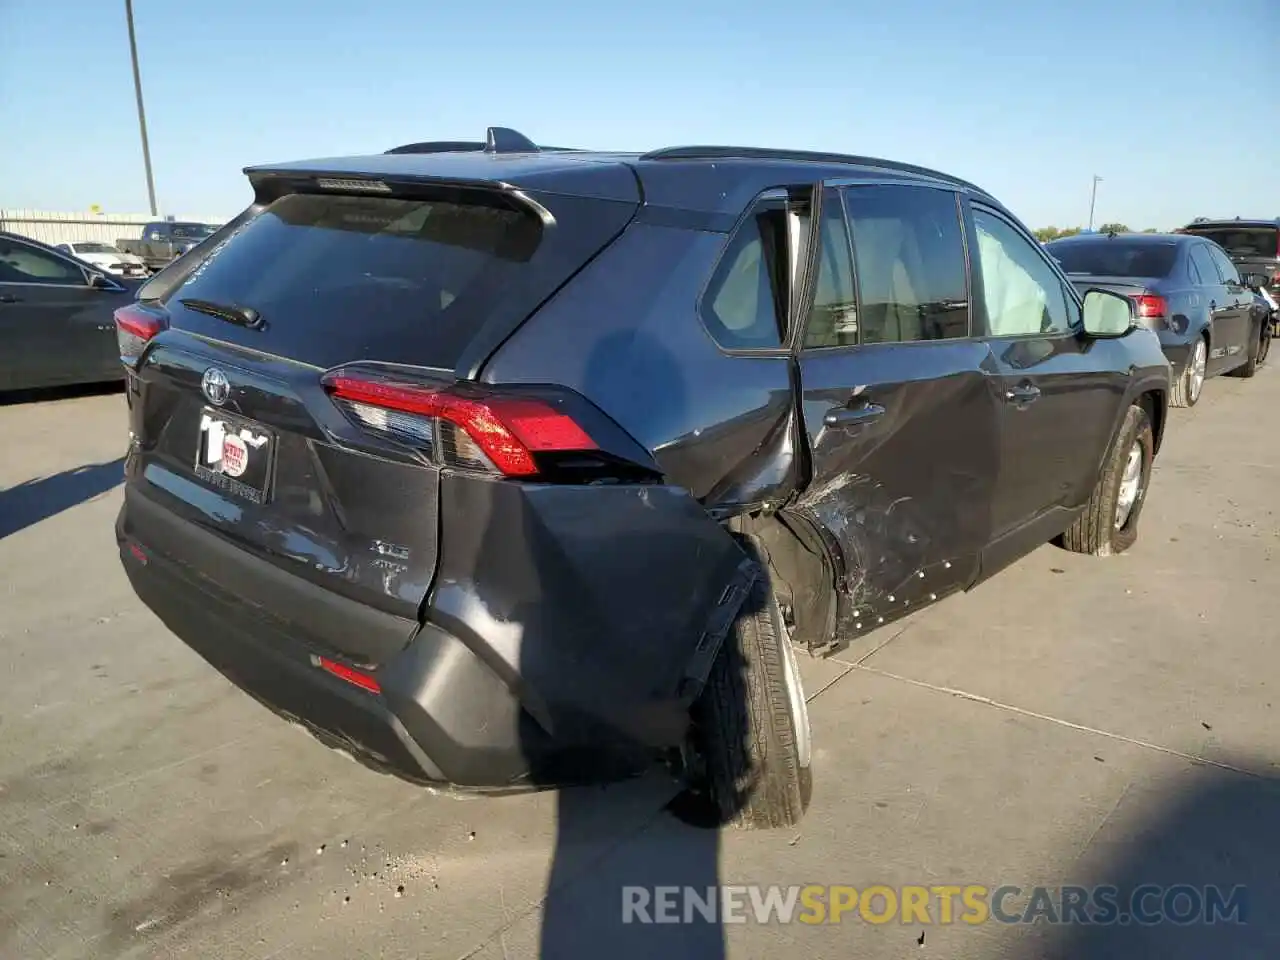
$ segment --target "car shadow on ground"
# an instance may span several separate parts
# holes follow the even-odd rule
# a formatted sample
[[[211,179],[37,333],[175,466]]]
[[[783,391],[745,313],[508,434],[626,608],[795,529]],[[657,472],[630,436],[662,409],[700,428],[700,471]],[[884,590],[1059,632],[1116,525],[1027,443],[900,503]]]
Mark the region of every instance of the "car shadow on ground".
[[[555,847],[542,910],[538,957],[560,960],[684,960],[722,960],[726,953],[718,899],[721,826],[737,812],[719,810],[703,795],[680,791],[672,782],[667,807],[603,843],[591,836],[602,817],[610,818],[611,805],[629,790],[565,789],[558,793]],[[586,394],[604,401],[646,380],[669,386],[654,398],[648,415],[657,423],[679,423],[687,405],[681,369],[663,344],[641,331],[603,337],[587,360]],[[637,753],[644,753],[643,743],[667,739],[655,730],[670,721],[656,713],[651,722],[638,717],[612,718],[631,727],[627,732],[616,731],[617,740],[633,743]],[[521,675],[544,676],[552,666],[539,660],[556,654],[531,643],[521,649]],[[709,898],[714,912],[695,913],[684,923],[685,891]],[[531,740],[525,746],[534,782],[557,782],[554,773],[544,778],[536,763],[537,744]],[[648,531],[632,531],[638,542],[617,542],[613,549],[643,555]],[[490,523],[488,550],[501,552],[507,532]],[[751,730],[725,730],[721,734],[738,739],[742,756],[746,756]],[[620,590],[618,603],[643,604],[645,598]],[[525,615],[531,623],[538,623],[537,597],[533,597]],[[681,922],[665,922],[672,907]],[[744,718],[745,708],[725,712]],[[668,899],[660,888],[670,888]],[[602,687],[612,678],[601,677]]]
[[[46,477],[28,481],[0,491],[0,539],[36,524],[63,511],[94,498],[122,483],[124,457],[107,462],[81,466]]]
[[[1198,960],[1205,957],[1259,958],[1280,956],[1280,785],[1274,764],[1236,765],[1263,771],[1257,777],[1213,767],[1200,767],[1168,783],[1130,789],[1132,803],[1123,800],[1093,841],[1081,865],[1087,873],[1079,885],[1092,892],[1100,885],[1115,888],[1118,920],[1102,923],[1051,923],[1029,938],[1027,960],[1100,960],[1157,957],[1167,960]]]
[[[33,388],[11,391],[0,392],[0,407],[94,396],[103,396],[123,392],[124,381],[109,381],[100,383],[53,387]]]

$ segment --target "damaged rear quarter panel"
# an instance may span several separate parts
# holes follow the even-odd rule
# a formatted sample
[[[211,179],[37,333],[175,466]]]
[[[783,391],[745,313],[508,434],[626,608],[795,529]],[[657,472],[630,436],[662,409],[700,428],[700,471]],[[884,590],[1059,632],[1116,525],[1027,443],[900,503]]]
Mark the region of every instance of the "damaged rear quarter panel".
[[[649,746],[675,746],[686,731],[687,710],[756,570],[734,538],[683,490],[659,484],[566,486],[512,483],[445,473],[441,483],[441,550],[437,578],[425,611],[429,620],[460,639],[511,687],[528,713],[559,742],[568,745],[618,738]]]

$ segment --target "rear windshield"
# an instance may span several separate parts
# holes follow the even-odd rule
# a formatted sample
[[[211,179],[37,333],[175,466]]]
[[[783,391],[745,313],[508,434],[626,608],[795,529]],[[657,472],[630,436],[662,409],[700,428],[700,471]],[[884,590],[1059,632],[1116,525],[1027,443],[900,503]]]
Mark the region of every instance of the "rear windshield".
[[[416,341],[425,333],[441,350],[435,359],[447,362],[483,318],[496,293],[516,286],[515,279],[541,243],[542,223],[536,216],[498,194],[455,194],[449,199],[435,199],[303,194],[283,196],[223,239],[166,300],[199,299],[258,310],[269,338],[286,337],[293,357],[327,352],[305,341],[338,339],[361,345],[360,353],[380,352],[401,333],[412,330]]]
[[[96,253],[115,254],[119,252],[114,246],[105,243],[97,242],[81,242],[72,245],[75,252],[80,253]]]
[[[1217,243],[1233,257],[1253,257],[1276,258],[1280,236],[1280,229],[1269,227],[1192,227],[1186,228],[1186,232],[1205,237]]]
[[[1094,276],[1164,278],[1170,273],[1175,262],[1177,248],[1174,242],[1131,241],[1115,238],[1100,238],[1096,240],[1073,240],[1069,242],[1047,244],[1046,249],[1060,264],[1067,273]]]

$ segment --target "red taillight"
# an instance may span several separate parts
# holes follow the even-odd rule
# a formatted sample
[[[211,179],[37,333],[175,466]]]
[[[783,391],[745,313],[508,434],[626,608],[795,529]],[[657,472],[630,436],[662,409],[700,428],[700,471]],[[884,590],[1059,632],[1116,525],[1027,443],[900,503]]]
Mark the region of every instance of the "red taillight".
[[[125,360],[135,360],[140,356],[147,343],[163,329],[165,324],[163,316],[135,304],[116,309],[114,313],[120,357]]]
[[[365,428],[432,450],[438,461],[450,465],[495,471],[510,476],[532,476],[539,471],[533,454],[597,450],[597,445],[590,435],[568,415],[542,399],[494,394],[464,394],[438,387],[365,378],[340,371],[324,376],[322,383],[342,408]]]
[[[1136,304],[1138,318],[1168,318],[1168,303],[1164,297],[1152,294],[1144,294],[1133,298]]]
[[[379,694],[381,690],[380,685],[374,677],[333,660],[323,657],[317,657],[314,662],[325,671],[370,693]]]

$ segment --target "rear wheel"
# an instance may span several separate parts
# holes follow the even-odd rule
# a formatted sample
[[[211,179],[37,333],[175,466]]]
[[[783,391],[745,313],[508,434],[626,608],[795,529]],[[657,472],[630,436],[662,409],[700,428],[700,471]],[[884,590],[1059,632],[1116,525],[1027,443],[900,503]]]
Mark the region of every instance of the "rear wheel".
[[[1242,378],[1252,378],[1264,363],[1269,352],[1271,337],[1271,321],[1260,324],[1259,335],[1249,347],[1248,358],[1245,363],[1232,372],[1232,375]]]
[[[1183,373],[1172,383],[1172,394],[1170,401],[1172,406],[1187,408],[1194,406],[1198,400],[1204,383],[1207,366],[1207,339],[1200,336],[1192,346]]]
[[[719,653],[703,693],[693,710],[693,748],[699,766],[695,786],[704,790],[720,821],[748,828],[773,828],[795,825],[803,816],[810,798],[812,784],[809,718],[795,655],[778,602],[763,574],[755,583]]]
[[[1121,553],[1136,543],[1138,518],[1144,503],[1154,455],[1154,435],[1150,418],[1142,407],[1135,405],[1129,408],[1116,441],[1084,512],[1062,536],[1061,546],[1073,552],[1104,556]]]

